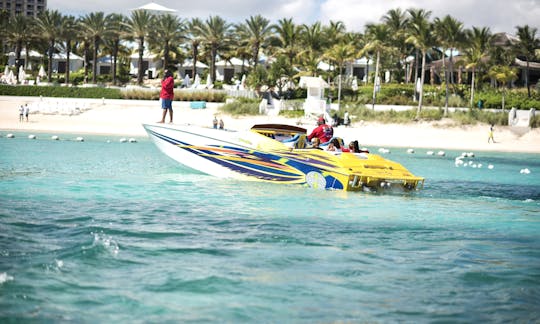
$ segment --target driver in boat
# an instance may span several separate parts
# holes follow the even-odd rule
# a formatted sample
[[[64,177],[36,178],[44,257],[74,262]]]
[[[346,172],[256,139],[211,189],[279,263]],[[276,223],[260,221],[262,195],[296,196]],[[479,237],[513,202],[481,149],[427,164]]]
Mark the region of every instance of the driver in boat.
[[[331,137],[327,131],[324,131],[331,128],[332,127],[328,125],[324,122],[326,121],[322,117],[318,119],[317,124],[318,125],[311,133],[307,138],[309,142],[310,141],[315,137],[319,139],[321,144],[329,141]]]

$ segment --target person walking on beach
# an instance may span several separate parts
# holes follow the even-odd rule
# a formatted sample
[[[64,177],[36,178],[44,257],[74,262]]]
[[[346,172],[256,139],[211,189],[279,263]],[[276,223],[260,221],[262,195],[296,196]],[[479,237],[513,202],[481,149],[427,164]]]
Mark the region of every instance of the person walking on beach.
[[[495,143],[494,138],[494,126],[495,125],[491,124],[489,131],[488,143],[490,143],[490,141],[493,143]]]
[[[172,73],[168,70],[164,70],[164,77],[161,83],[162,86],[160,94],[161,106],[163,111],[162,115],[162,119],[157,123],[164,123],[166,118],[167,112],[168,110],[170,119],[170,123],[173,123],[173,115],[172,102],[174,98],[174,91],[173,93],[174,85],[174,81]]]
[[[220,118],[219,123],[219,129],[223,130],[224,128],[224,124],[223,119]]]
[[[19,121],[22,122],[23,122],[24,118],[24,107],[22,104],[19,108]]]
[[[24,113],[26,118],[26,122],[28,122],[29,109],[28,104],[25,104],[24,109]]]
[[[216,117],[217,116],[214,116],[213,123],[213,128],[216,129],[218,128],[218,121]]]

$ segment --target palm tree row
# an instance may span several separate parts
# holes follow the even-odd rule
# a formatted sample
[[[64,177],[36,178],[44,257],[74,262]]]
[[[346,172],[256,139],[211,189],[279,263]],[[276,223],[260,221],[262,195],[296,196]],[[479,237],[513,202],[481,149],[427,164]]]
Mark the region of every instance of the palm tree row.
[[[184,19],[169,14],[156,16],[146,11],[133,11],[129,17],[119,14],[91,13],[79,18],[63,15],[57,11],[47,10],[35,19],[19,16],[12,17],[2,25],[1,37],[15,50],[17,62],[23,47],[36,49],[48,56],[48,80],[52,79],[52,54],[62,51],[67,54],[66,82],[69,82],[69,53],[78,53],[85,58],[85,82],[92,59],[92,83],[97,81],[97,59],[110,53],[113,59],[112,72],[113,84],[117,83],[117,60],[126,50],[128,42],[136,42],[138,57],[137,83],[142,84],[144,75],[143,60],[146,51],[154,53],[162,60],[164,68],[170,68],[188,58],[192,58],[193,71],[196,71],[196,63],[201,60],[209,63],[211,80],[216,80],[216,60],[237,57],[248,60],[250,68],[257,68],[262,52],[267,58],[265,67],[282,57],[289,66],[286,70],[296,74],[283,76],[290,78],[300,75],[320,75],[319,63],[324,60],[333,66],[332,76],[341,78],[345,64],[361,57],[376,62],[374,74],[367,71],[368,81],[374,83],[373,104],[376,100],[376,90],[381,70],[391,71],[393,81],[408,83],[420,79],[420,84],[424,85],[427,62],[442,59],[443,69],[440,81],[444,82],[446,95],[445,112],[447,112],[449,91],[456,92],[455,67],[459,62],[471,73],[471,101],[479,73],[484,77],[489,75],[490,68],[511,64],[514,60],[502,60],[502,53],[511,51],[513,57],[519,57],[527,62],[525,82],[530,97],[529,72],[529,62],[537,59],[540,46],[536,28],[517,26],[517,34],[520,40],[516,43],[493,46],[491,30],[485,27],[476,27],[465,29],[463,23],[451,16],[431,19],[431,11],[413,8],[408,10],[392,9],[383,16],[380,23],[367,25],[364,33],[348,31],[343,23],[331,21],[326,27],[319,23],[297,25],[289,18],[279,20],[274,24],[260,15],[251,16],[242,23],[232,24],[218,16],[210,16],[205,21],[198,18]],[[418,89],[418,114],[422,109],[423,86]],[[414,68],[405,59],[415,55]],[[455,62],[455,52],[461,53],[461,61]]]

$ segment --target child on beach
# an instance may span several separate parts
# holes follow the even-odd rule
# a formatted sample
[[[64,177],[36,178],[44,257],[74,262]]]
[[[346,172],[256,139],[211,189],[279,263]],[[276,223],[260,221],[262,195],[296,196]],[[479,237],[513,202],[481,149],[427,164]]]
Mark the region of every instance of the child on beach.
[[[495,143],[494,138],[494,126],[495,125],[491,124],[489,131],[488,143],[490,143],[490,141],[493,143]]]

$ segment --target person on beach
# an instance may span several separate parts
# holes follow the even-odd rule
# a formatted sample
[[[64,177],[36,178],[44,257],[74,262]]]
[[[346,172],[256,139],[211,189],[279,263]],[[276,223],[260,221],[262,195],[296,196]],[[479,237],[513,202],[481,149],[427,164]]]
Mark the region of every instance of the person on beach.
[[[23,122],[24,118],[24,107],[22,104],[19,108],[19,122]]]
[[[488,143],[490,143],[490,141],[493,143],[495,143],[494,138],[494,126],[495,125],[491,124],[489,131]]]
[[[29,109],[28,104],[25,104],[24,108],[24,112],[26,120],[27,123],[28,121]]]
[[[216,117],[217,116],[214,116],[213,123],[213,128],[216,129],[218,128],[218,121]]]
[[[224,128],[224,124],[223,119],[220,118],[219,123],[219,129],[223,130]]]
[[[170,122],[172,125],[173,121],[173,115],[172,102],[174,98],[174,91],[173,93],[174,85],[174,80],[172,72],[168,70],[165,70],[163,79],[161,82],[162,87],[160,94],[161,106],[163,111],[162,118],[158,123],[164,123],[166,118],[167,112],[169,112]]]

